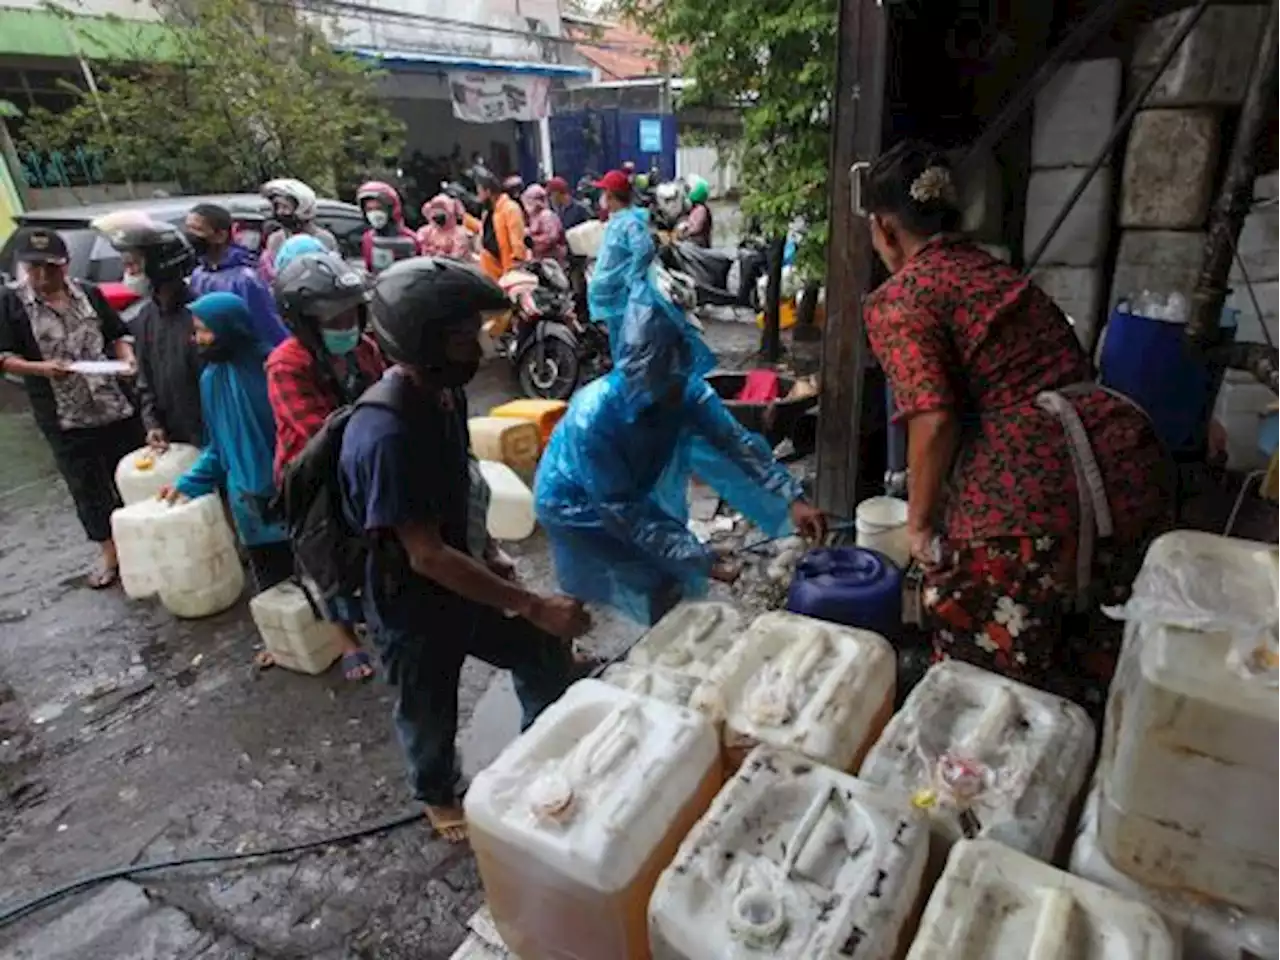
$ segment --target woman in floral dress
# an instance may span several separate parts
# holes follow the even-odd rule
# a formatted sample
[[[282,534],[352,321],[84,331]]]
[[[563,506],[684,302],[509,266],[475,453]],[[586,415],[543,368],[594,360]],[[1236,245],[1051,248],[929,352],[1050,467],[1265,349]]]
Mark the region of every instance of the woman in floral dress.
[[[867,297],[863,313],[872,347],[890,380],[898,411],[907,422],[909,527],[913,555],[925,568],[924,612],[937,658],[960,658],[1100,709],[1114,666],[1119,634],[1093,615],[1087,629],[1063,629],[1068,613],[1090,613],[1126,592],[1150,539],[1168,526],[1174,475],[1146,415],[1129,401],[1094,384],[1092,367],[1061,310],[1023,275],[953,233],[960,220],[953,176],[943,156],[921,144],[904,141],[888,152],[867,172],[862,191],[874,248],[893,276]]]

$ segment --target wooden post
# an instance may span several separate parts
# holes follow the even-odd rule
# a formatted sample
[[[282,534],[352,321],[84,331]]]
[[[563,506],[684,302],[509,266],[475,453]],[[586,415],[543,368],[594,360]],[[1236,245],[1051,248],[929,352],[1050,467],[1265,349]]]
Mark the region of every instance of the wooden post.
[[[867,350],[860,303],[870,287],[874,256],[866,223],[852,214],[849,171],[854,162],[875,160],[880,151],[884,112],[888,34],[887,13],[880,0],[840,0],[836,96],[834,100],[826,300],[817,460],[817,505],[838,517],[852,518],[856,501],[864,371]]]
[[[767,247],[768,263],[766,293],[763,309],[764,323],[761,342],[761,353],[765,361],[770,364],[776,364],[781,356],[780,308],[781,283],[786,237],[772,239]]]

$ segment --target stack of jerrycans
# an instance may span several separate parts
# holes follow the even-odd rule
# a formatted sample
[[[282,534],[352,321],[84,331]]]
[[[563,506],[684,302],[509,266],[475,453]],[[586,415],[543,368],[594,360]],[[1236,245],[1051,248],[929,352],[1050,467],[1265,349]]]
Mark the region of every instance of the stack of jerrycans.
[[[1073,872],[1145,900],[1162,913],[1182,939],[1185,954],[1195,960],[1280,956],[1277,920],[1278,779],[1277,741],[1280,734],[1276,681],[1277,553],[1274,547],[1192,531],[1176,531],[1160,538],[1151,545],[1135,586],[1135,599],[1149,593],[1180,597],[1182,603],[1222,612],[1237,629],[1218,629],[1206,618],[1205,629],[1185,629],[1161,623],[1156,617],[1131,619],[1109,700],[1097,774],[1072,855]]]

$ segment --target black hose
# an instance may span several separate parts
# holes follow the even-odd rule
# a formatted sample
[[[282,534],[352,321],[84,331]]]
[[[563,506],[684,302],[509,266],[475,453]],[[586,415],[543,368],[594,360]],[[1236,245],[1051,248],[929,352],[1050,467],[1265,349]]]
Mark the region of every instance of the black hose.
[[[0,930],[36,911],[52,904],[71,894],[112,881],[179,867],[281,856],[344,843],[383,833],[425,819],[420,809],[385,821],[316,840],[295,843],[261,850],[236,853],[213,853],[120,867],[82,877],[3,910],[0,914]]]

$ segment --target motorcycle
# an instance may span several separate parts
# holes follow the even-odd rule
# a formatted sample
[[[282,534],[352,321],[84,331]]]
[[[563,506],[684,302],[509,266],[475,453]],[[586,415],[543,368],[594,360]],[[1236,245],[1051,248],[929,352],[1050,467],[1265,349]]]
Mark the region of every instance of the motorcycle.
[[[555,260],[530,260],[506,274],[498,281],[512,303],[512,311],[505,326],[490,331],[496,351],[511,363],[523,393],[530,398],[567,400],[578,386],[607,372],[611,365],[607,332],[601,324],[579,319],[570,282],[563,269]]]
[[[688,276],[693,282],[699,306],[723,306],[760,310],[760,301],[757,289],[758,280],[767,274],[768,256],[762,245],[748,241],[736,249],[710,249],[676,239],[660,231],[657,237],[659,260],[665,268]]]

